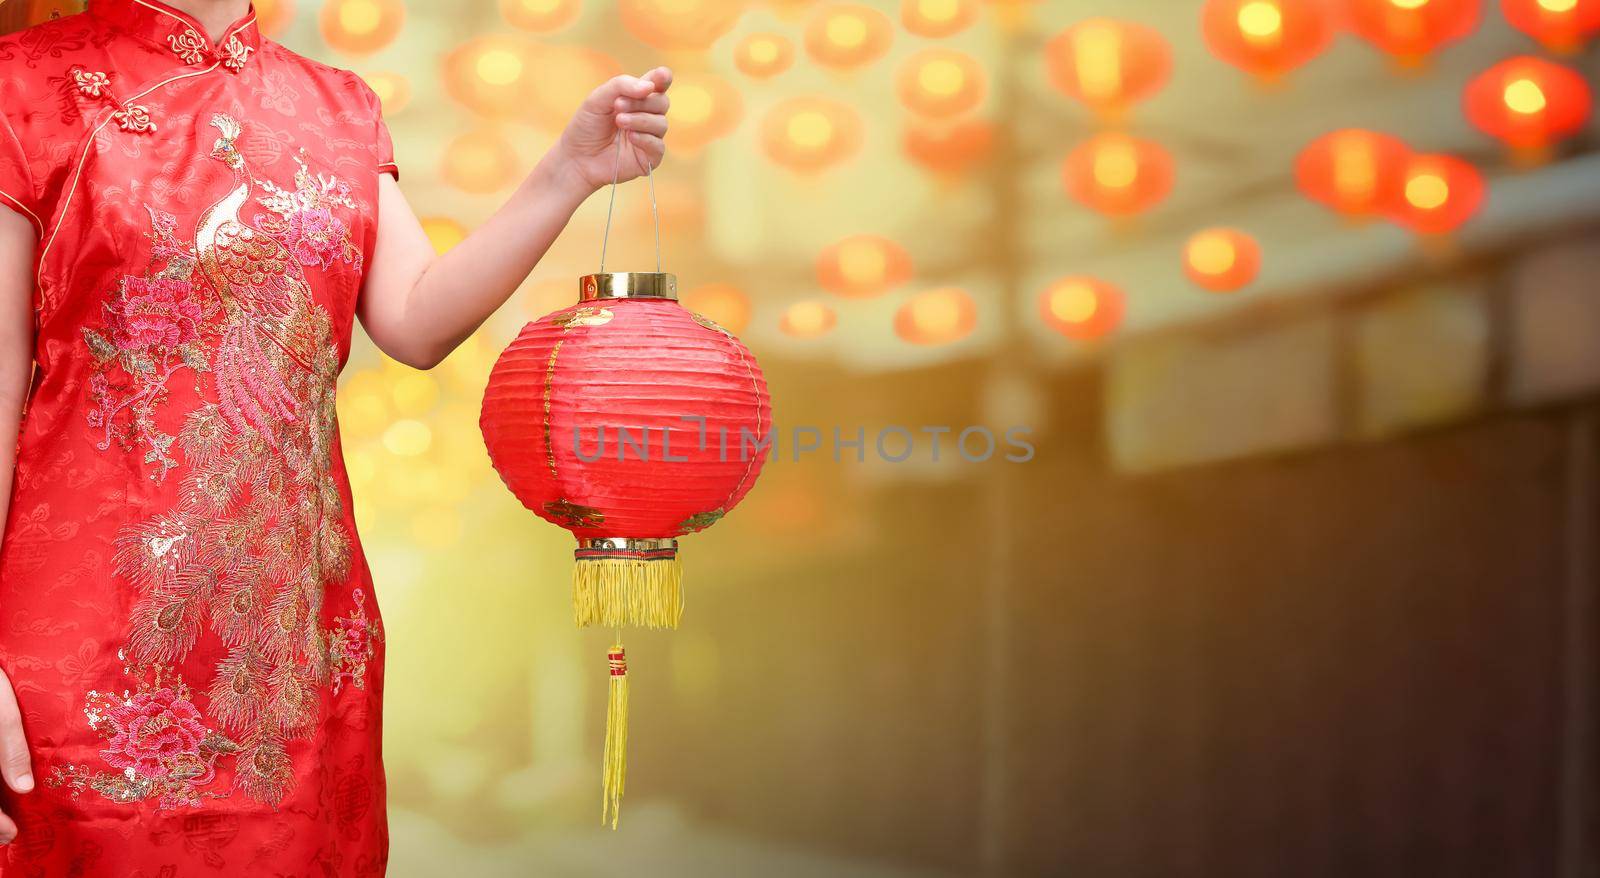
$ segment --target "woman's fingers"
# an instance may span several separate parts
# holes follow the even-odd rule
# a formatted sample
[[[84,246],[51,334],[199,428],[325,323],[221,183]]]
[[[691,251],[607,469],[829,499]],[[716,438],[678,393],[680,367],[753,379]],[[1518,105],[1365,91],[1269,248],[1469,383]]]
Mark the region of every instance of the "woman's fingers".
[[[0,775],[11,789],[19,793],[30,792],[34,786],[29,750],[23,729],[21,716],[12,686],[4,673],[0,671]]]
[[[672,70],[664,66],[655,68],[647,73],[642,78],[653,83],[656,92],[665,93],[671,87],[674,77]]]
[[[640,112],[663,114],[667,112],[670,106],[670,99],[667,95],[660,93],[654,93],[642,99],[618,98],[614,105],[614,109],[617,113]]]
[[[638,172],[642,174],[659,166],[665,157],[666,147],[664,141],[661,137],[647,134],[631,133],[628,136],[632,145],[636,161],[638,165]]]
[[[584,109],[597,114],[607,113],[619,98],[642,99],[656,92],[658,88],[655,81],[627,75],[619,75],[598,86],[584,102]]]
[[[628,113],[617,116],[618,127],[640,134],[652,135],[658,138],[664,137],[668,128],[668,121],[666,116],[662,115],[642,113]]]

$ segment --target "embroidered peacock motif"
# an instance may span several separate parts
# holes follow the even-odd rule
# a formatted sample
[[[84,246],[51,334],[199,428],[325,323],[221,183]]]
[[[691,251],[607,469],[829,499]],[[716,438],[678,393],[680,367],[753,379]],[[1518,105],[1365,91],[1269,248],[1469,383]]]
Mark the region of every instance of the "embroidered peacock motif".
[[[179,241],[172,218],[153,213],[151,264],[145,278],[128,278],[112,296],[105,330],[83,333],[101,369],[91,384],[91,425],[128,440],[161,446],[162,462],[151,474],[157,481],[186,464],[175,505],[164,513],[128,526],[119,537],[117,568],[139,591],[123,660],[137,692],[88,694],[86,716],[111,742],[102,755],[116,772],[74,765],[59,769],[55,781],[128,802],[157,796],[162,805],[189,804],[238,791],[269,804],[281,801],[293,778],[287,744],[312,732],[326,693],[359,678],[380,634],[356,591],[351,614],[323,628],[324,588],[348,574],[351,550],[332,462],[337,432],[334,391],[340,365],[329,314],[314,300],[306,272],[343,263],[360,270],[360,253],[333,207],[353,207],[346,185],[311,173],[302,155],[293,190],[255,178],[237,145],[244,132],[233,118],[218,114],[209,123],[220,132],[210,156],[232,170],[232,188],[200,215],[191,245]],[[186,415],[174,437],[160,432],[158,413],[169,378],[186,367],[215,390]],[[128,731],[114,719],[125,714],[160,729],[189,729],[184,746],[135,762],[118,748]],[[206,679],[184,679],[178,669],[201,642],[219,656]],[[131,309],[143,328],[179,325],[186,331],[130,333],[126,324]],[[130,309],[130,295],[148,298]]]

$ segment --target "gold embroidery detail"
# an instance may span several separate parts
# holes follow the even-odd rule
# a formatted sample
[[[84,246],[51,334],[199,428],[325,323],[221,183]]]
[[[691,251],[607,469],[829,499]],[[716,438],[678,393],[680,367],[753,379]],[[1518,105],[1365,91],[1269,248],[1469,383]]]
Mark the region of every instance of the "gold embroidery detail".
[[[603,512],[597,508],[575,504],[565,498],[545,503],[542,511],[564,527],[594,527],[604,523],[605,519]]]
[[[702,326],[711,330],[722,334],[726,336],[733,337],[733,333],[728,330],[709,318],[690,310],[689,315],[693,321]]]
[[[110,83],[109,76],[102,72],[88,71],[82,68],[75,68],[70,72],[79,92],[88,97],[97,98],[103,98]]]
[[[251,54],[255,51],[254,47],[250,46],[239,39],[238,33],[234,33],[229,39],[222,49],[223,59],[223,66],[230,70],[237,72],[245,66]]]
[[[113,113],[111,118],[116,122],[122,130],[135,133],[146,133],[153,132],[158,128],[145,107],[138,105],[127,105]]]
[[[543,392],[543,403],[544,415],[542,425],[544,443],[546,451],[546,460],[552,479],[557,479],[555,449],[552,439],[553,379],[557,358],[564,340],[555,343],[548,357]]]
[[[169,34],[168,39],[169,45],[174,53],[187,64],[197,64],[203,61],[205,57],[206,45],[205,39],[191,27],[186,27],[182,33]]]
[[[552,317],[552,323],[564,330],[570,330],[575,327],[588,327],[605,325],[613,319],[614,315],[610,309],[585,306]]]

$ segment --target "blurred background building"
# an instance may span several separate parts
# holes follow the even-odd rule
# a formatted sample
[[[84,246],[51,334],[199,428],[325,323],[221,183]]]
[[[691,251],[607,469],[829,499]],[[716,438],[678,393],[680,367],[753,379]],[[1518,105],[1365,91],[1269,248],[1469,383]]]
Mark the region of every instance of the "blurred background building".
[[[266,31],[295,50],[362,73],[384,99],[407,194],[442,251],[487,217],[550,144],[581,97],[610,74],[674,66],[671,157],[657,177],[666,258],[693,307],[740,333],[767,369],[780,428],[816,427],[823,448],[795,459],[788,432],[757,490],[725,524],[685,541],[689,606],[682,631],[632,638],[635,708],[629,796],[619,834],[598,828],[602,635],[572,631],[568,606],[569,539],[517,506],[488,466],[475,421],[492,360],[524,322],[568,303],[598,258],[605,199],[594,198],[518,297],[437,371],[414,373],[361,344],[344,376],[339,408],[362,534],[377,576],[389,647],[386,757],[392,782],[395,875],[1137,876],[1597,875],[1600,558],[1600,142],[1591,118],[1600,4],[1592,0],[890,0],[858,4],[791,0],[257,0]],[[969,462],[950,443],[967,426],[1028,427],[1032,460]],[[613,265],[649,267],[653,242],[645,188],[623,190]],[[918,446],[904,463],[879,459],[873,440],[893,425],[913,430]],[[11,25],[73,4],[5,0]],[[922,427],[952,427],[937,461]],[[868,446],[833,454],[834,431]]]

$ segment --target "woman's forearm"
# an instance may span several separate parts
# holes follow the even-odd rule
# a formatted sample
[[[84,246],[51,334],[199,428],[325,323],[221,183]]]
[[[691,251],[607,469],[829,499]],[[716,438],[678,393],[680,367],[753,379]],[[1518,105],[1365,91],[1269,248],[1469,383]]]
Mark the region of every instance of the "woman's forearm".
[[[430,368],[444,358],[512,295],[549,249],[577,208],[593,192],[592,186],[568,170],[565,164],[547,155],[502,207],[462,242],[438,257],[394,182],[385,177],[380,212],[398,215],[381,218],[378,251],[363,294],[362,317],[370,335],[385,353],[419,368]]]

